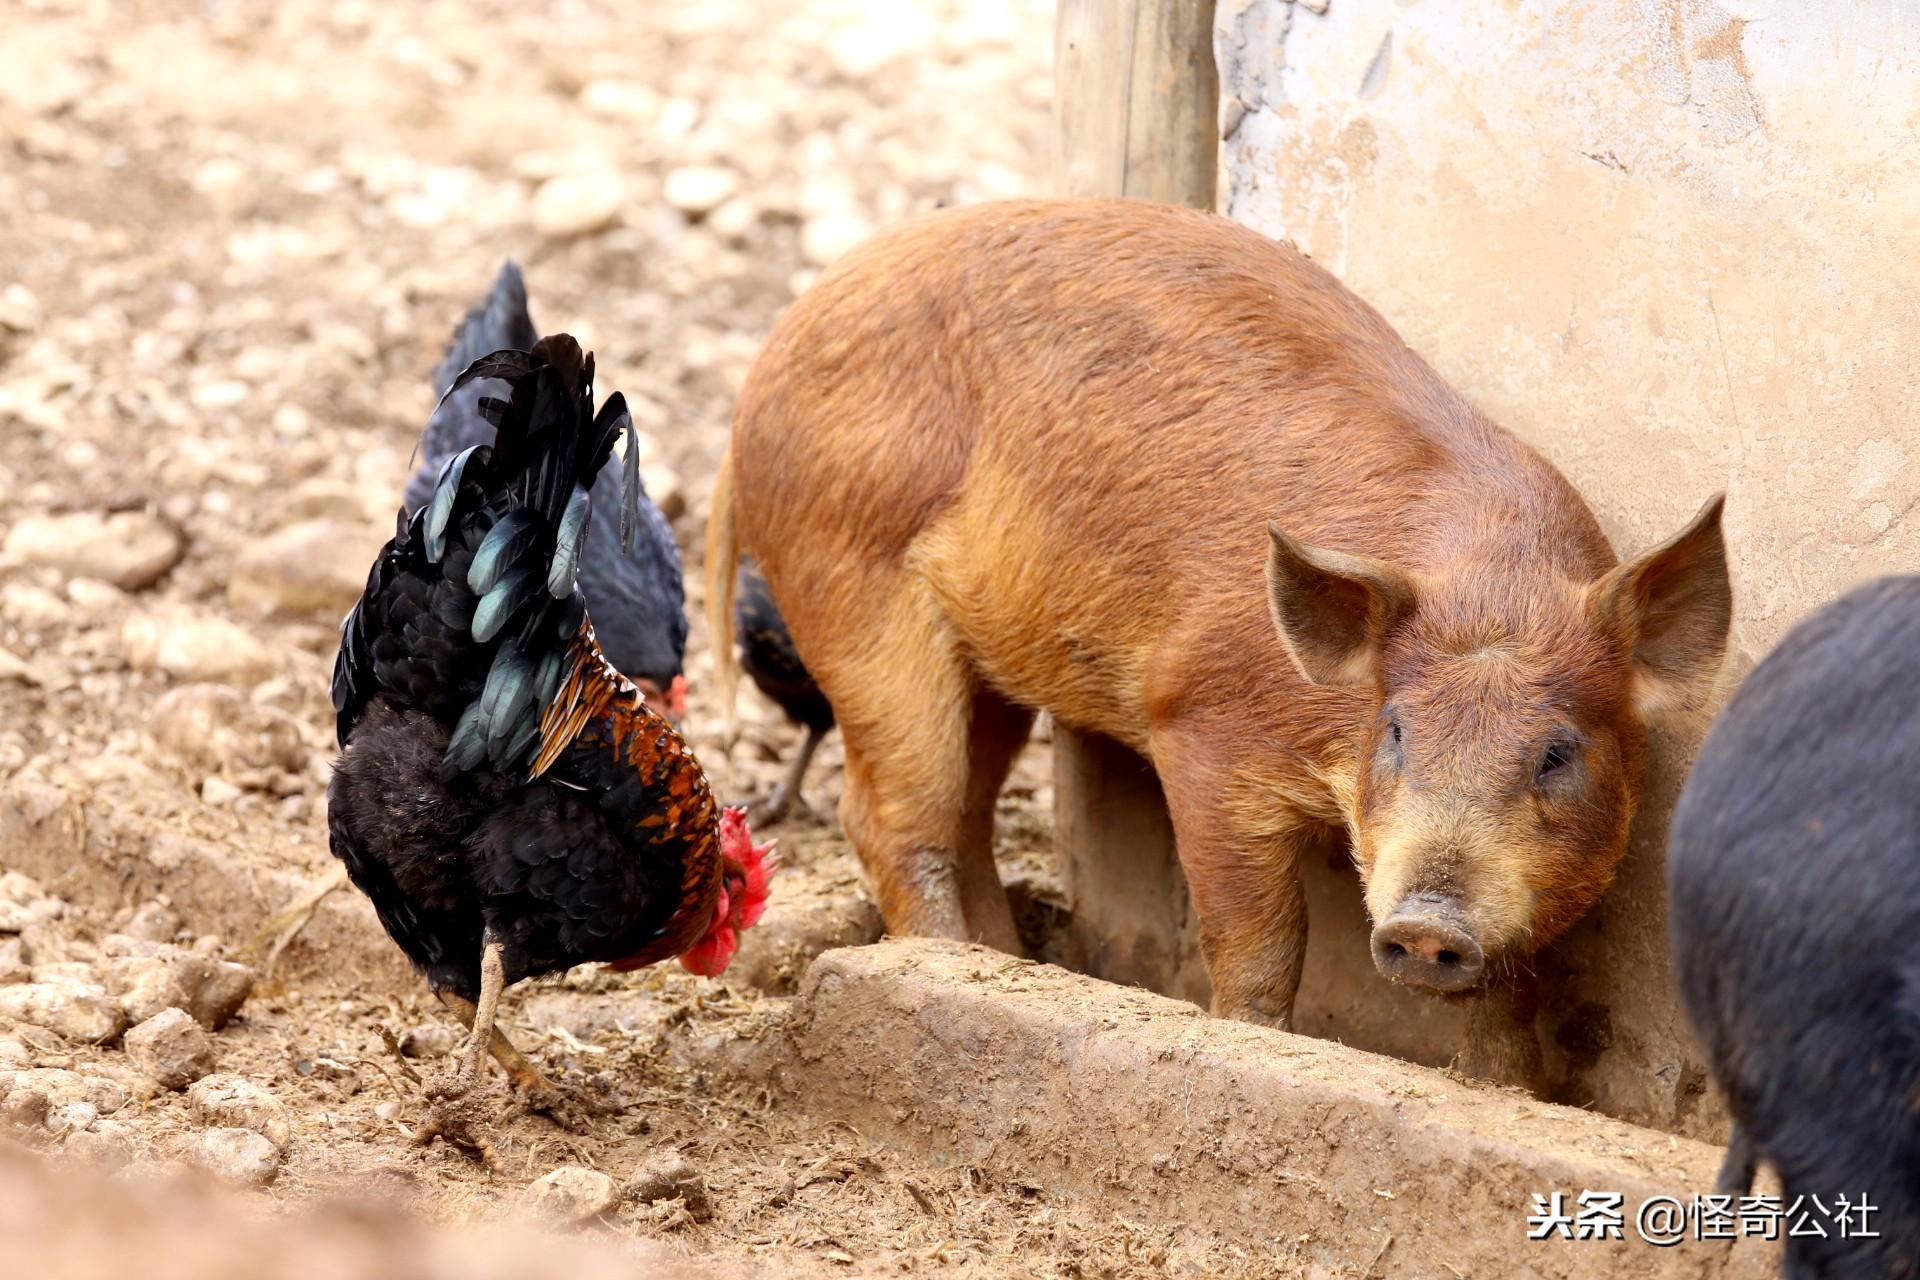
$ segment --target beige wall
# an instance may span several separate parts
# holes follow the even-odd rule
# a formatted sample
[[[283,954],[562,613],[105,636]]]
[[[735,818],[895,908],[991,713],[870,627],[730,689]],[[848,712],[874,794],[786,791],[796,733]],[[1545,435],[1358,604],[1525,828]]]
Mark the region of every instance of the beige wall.
[[[1799,617],[1861,578],[1920,566],[1920,415],[1915,415],[1920,323],[1920,3],[1789,0],[1532,0],[1221,0],[1217,23],[1229,213],[1308,252],[1372,302],[1469,398],[1553,459],[1584,493],[1620,552],[1633,551],[1677,528],[1710,492],[1724,487],[1738,601],[1733,670],[1744,670]],[[1644,1122],[1714,1137],[1722,1122],[1668,994],[1659,839],[1685,749],[1685,734],[1668,738],[1631,856],[1612,895],[1548,963],[1561,980],[1541,1027],[1565,1097]],[[1454,1019],[1438,1006],[1412,1021],[1370,973],[1351,886],[1331,871],[1314,877],[1318,912],[1301,1021],[1359,1043],[1444,1060]]]

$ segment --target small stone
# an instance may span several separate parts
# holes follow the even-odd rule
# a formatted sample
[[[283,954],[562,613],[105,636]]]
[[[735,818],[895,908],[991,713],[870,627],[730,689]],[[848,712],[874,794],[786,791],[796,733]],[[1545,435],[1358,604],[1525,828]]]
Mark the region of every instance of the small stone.
[[[51,1100],[45,1091],[28,1085],[13,1085],[0,1102],[0,1120],[22,1129],[36,1129],[43,1126],[52,1108]]]
[[[217,957],[217,940],[207,952],[193,951],[174,945],[145,942],[122,935],[109,935],[103,944],[102,979],[135,1020],[143,1020],[172,1005],[186,1009],[203,1027],[216,1032],[236,1015],[253,989],[254,974],[247,966]]]
[[[272,1182],[280,1169],[281,1154],[274,1144],[259,1134],[244,1128],[218,1127],[204,1132],[191,1154],[192,1162],[223,1181],[236,1186],[263,1186]]]
[[[215,1064],[215,1048],[211,1035],[189,1014],[181,1008],[168,1008],[136,1025],[125,1034],[124,1045],[130,1063],[163,1087],[172,1090],[184,1089],[213,1071]]]
[[[291,1139],[291,1123],[287,1109],[272,1093],[245,1078],[231,1074],[206,1075],[188,1089],[189,1105],[195,1116],[205,1125],[215,1128],[229,1127],[250,1130],[263,1136],[277,1147],[284,1148]]]
[[[255,770],[304,771],[309,754],[298,721],[284,711],[254,702],[229,685],[202,682],[174,688],[155,701],[148,715],[147,726],[157,745],[188,768],[207,773],[232,773]]]
[[[216,380],[198,384],[190,391],[190,399],[196,408],[210,411],[233,408],[245,403],[253,393],[253,389],[246,383],[238,380]]]
[[[91,1075],[83,1076],[72,1070],[55,1067],[36,1067],[27,1069],[0,1071],[0,1096],[23,1089],[42,1093],[52,1108],[75,1102],[87,1102],[100,1114],[111,1114],[125,1107],[130,1097],[128,1088],[115,1080],[103,1076]],[[16,1027],[16,1033],[29,1029]],[[31,1029],[44,1036],[43,1031]]]
[[[399,1039],[400,1050],[405,1056],[424,1059],[443,1057],[452,1052],[458,1042],[459,1036],[451,1025],[442,1021],[429,1021],[406,1031]]]
[[[518,152],[509,163],[509,169],[517,177],[536,183],[571,174],[612,170],[618,163],[617,157],[607,150],[590,146],[572,149],[537,149]]]
[[[126,935],[135,939],[157,943],[171,943],[182,927],[181,918],[167,905],[158,901],[149,901],[138,907],[128,921],[123,930]]]
[[[0,986],[0,1016],[45,1028],[73,1041],[92,1044],[105,1044],[116,1040],[126,1029],[127,1019],[122,1007],[98,986],[69,982],[34,982]]]
[[[524,1195],[525,1203],[539,1213],[554,1220],[571,1223],[584,1221],[597,1217],[613,1208],[618,1198],[614,1180],[605,1173],[580,1167],[561,1167],[545,1175],[528,1186]]]
[[[319,518],[290,524],[257,541],[240,554],[229,577],[228,598],[233,606],[260,614],[311,616],[335,623],[356,603],[366,586],[367,569],[391,530],[381,531],[378,526],[329,518]]]
[[[42,964],[67,958],[70,945],[76,939],[49,923],[31,925],[21,931],[18,937],[22,949],[20,953],[23,962],[32,965],[37,963]]]
[[[580,89],[579,100],[582,106],[596,114],[617,119],[646,120],[659,110],[659,96],[649,87],[632,81],[608,78],[591,80]]]
[[[27,516],[11,526],[1,554],[15,563],[51,567],[69,575],[102,579],[128,591],[152,586],[180,560],[185,544],[175,527],[159,517],[138,510],[109,513],[81,511],[54,515]]]
[[[619,221],[626,194],[624,181],[614,172],[563,174],[541,183],[533,198],[531,212],[534,229],[543,236],[560,239],[584,235],[612,226]]]
[[[186,1008],[189,999],[175,967],[154,956],[111,957],[102,968],[102,977],[106,989],[117,998],[131,1020],[137,1023],[147,1021],[169,1008]]]
[[[680,1152],[669,1149],[658,1152],[644,1165],[640,1173],[628,1183],[625,1193],[626,1197],[644,1203],[675,1199],[683,1200],[689,1215],[697,1222],[705,1222],[713,1216],[714,1208],[711,1196],[701,1176]]]
[[[252,176],[248,166],[234,158],[222,156],[205,161],[192,175],[191,184],[196,191],[207,198],[225,215],[230,217],[240,211],[246,202],[246,195]]]
[[[826,212],[807,219],[802,228],[801,249],[808,262],[821,267],[827,266],[872,237],[874,228],[866,219],[849,209],[839,209]]]
[[[135,1149],[135,1133],[130,1125],[110,1119],[100,1119],[86,1129],[68,1133],[62,1147],[64,1155],[108,1171],[120,1170],[131,1162]]]
[[[94,983],[94,971],[88,963],[76,960],[58,960],[33,964],[30,975],[30,981],[39,983],[88,985]]]
[[[21,873],[9,871],[0,874],[0,934],[17,934],[33,925],[60,917],[66,908],[64,902],[47,894],[36,881]]]
[[[42,308],[36,296],[23,285],[14,282],[0,292],[0,327],[20,333],[29,333],[38,328],[43,318]]]
[[[269,676],[277,663],[274,654],[250,632],[225,619],[173,607],[128,618],[122,629],[122,643],[129,661],[136,669],[161,672],[180,680],[233,681],[251,685]]]
[[[676,168],[665,174],[663,193],[667,203],[691,218],[699,218],[711,212],[732,197],[739,188],[739,177],[733,170],[717,166],[693,165]]]
[[[358,524],[379,513],[371,508],[369,491],[350,483],[322,476],[309,479],[287,494],[277,504],[277,509],[286,517],[293,520],[329,519]],[[379,493],[380,506],[385,507],[387,494]]]
[[[928,26],[932,20],[923,12],[908,9],[899,11],[898,20],[882,21],[851,20],[836,28],[827,42],[827,54],[833,65],[848,77],[857,80],[870,76],[911,51],[930,36]]]
[[[88,577],[75,577],[68,581],[65,589],[68,600],[83,613],[91,617],[116,616],[126,609],[128,604],[127,593],[110,582]]]
[[[63,675],[44,666],[34,664],[4,648],[0,648],[0,680],[12,680],[34,687],[63,688],[69,682]]]
[[[29,630],[39,630],[62,624],[72,612],[69,602],[55,592],[27,581],[13,581],[0,586],[0,617],[18,628]]]
[[[679,96],[667,99],[662,105],[655,131],[658,138],[667,139],[683,137],[691,131],[700,118],[701,104],[693,98]]]
[[[203,780],[200,792],[202,802],[212,807],[224,807],[230,805],[243,794],[239,787],[217,776],[209,776]]]
[[[239,963],[223,960],[201,953],[193,957],[199,963],[187,966],[183,976],[189,999],[188,1011],[209,1030],[218,1030],[234,1018],[252,992],[256,977],[251,969]]]
[[[99,1116],[98,1108],[88,1101],[72,1101],[55,1105],[50,1108],[43,1122],[44,1128],[56,1135],[83,1131],[95,1123]]]
[[[732,241],[742,241],[754,228],[760,220],[760,210],[751,199],[736,197],[725,202],[706,216],[703,223],[716,235]]]
[[[0,937],[0,985],[13,985],[31,981],[31,971],[26,959],[25,947],[20,937]],[[0,1052],[0,1066],[6,1066],[4,1052]],[[7,1041],[0,1041],[0,1051],[4,1051]]]
[[[79,802],[70,792],[24,772],[14,777],[0,792],[0,848],[10,865],[49,868],[76,866],[86,853],[87,818]]]

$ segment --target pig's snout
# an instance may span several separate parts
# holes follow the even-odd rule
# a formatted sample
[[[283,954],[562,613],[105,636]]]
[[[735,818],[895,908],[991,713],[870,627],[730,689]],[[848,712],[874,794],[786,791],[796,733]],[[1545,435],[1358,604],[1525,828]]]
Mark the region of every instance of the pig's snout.
[[[1486,969],[1483,949],[1472,933],[1458,900],[1437,894],[1416,892],[1403,899],[1389,917],[1374,927],[1370,947],[1378,970],[1393,981],[1442,993],[1460,992],[1478,985]]]

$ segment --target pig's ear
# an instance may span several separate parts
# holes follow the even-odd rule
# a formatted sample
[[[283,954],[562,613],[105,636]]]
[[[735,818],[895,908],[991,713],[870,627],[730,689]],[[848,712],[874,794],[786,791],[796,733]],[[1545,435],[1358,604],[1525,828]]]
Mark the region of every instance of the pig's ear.
[[[1632,696],[1642,718],[1698,706],[1710,693],[1723,658],[1731,621],[1732,597],[1721,520],[1724,494],[1711,498],[1682,531],[1663,544],[1616,568],[1596,584],[1592,603],[1599,621],[1617,630],[1632,647]]]
[[[1417,596],[1411,577],[1392,565],[1372,558],[1308,546],[1295,541],[1269,522],[1270,548],[1267,567],[1269,607],[1285,648],[1304,677],[1313,683],[1332,685],[1364,683],[1374,679],[1381,642],[1392,626],[1412,611]]]

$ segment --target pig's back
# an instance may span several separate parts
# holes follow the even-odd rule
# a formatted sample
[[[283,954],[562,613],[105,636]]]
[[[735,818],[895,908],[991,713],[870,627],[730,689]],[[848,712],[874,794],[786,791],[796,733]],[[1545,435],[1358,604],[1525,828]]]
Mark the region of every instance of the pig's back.
[[[1571,521],[1582,562],[1611,557],[1590,517],[1557,472],[1476,415],[1367,305],[1297,253],[1220,217],[1136,201],[1035,201],[948,210],[904,227],[849,256],[783,317],[743,391],[735,444],[743,530],[781,596],[821,593],[831,577],[870,563],[905,564],[936,593],[963,639],[1007,692],[1131,740],[1153,654],[1171,628],[1233,625],[1270,637],[1262,586],[1269,518],[1304,540],[1419,565],[1421,555],[1474,539],[1459,523]]]

